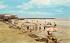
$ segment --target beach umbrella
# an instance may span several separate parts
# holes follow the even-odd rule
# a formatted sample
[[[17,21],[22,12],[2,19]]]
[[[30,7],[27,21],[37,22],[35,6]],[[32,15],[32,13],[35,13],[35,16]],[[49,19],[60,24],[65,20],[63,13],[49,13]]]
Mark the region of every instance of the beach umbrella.
[[[55,32],[59,30],[59,28],[55,28],[51,27],[46,29],[48,30],[47,31]]]

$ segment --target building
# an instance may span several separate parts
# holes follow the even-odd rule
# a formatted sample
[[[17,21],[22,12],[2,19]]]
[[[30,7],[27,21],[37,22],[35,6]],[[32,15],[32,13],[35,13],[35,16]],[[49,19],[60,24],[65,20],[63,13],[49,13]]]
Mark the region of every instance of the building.
[[[0,20],[9,21],[7,20],[19,18],[15,15],[5,14],[0,14]]]

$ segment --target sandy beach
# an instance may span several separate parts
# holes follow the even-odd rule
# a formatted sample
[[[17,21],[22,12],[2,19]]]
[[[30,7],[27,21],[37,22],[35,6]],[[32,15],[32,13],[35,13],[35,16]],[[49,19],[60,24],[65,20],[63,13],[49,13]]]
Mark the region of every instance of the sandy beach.
[[[32,38],[27,35],[29,33],[23,33],[17,29],[9,28],[8,25],[0,21],[0,43],[46,43],[44,42],[38,42],[36,41]],[[70,21],[64,21],[60,20],[62,21],[58,20],[56,21],[54,20],[51,22],[55,21],[57,25],[57,27],[61,29],[62,30],[60,30],[53,34],[58,38],[56,39],[59,39],[61,43],[70,43]]]

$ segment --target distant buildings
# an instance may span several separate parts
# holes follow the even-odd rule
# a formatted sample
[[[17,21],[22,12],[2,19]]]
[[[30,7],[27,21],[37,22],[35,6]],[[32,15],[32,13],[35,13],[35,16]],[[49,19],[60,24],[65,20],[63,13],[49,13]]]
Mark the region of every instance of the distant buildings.
[[[10,19],[14,19],[19,18],[15,15],[5,14],[0,14],[0,20],[3,20],[8,21]]]

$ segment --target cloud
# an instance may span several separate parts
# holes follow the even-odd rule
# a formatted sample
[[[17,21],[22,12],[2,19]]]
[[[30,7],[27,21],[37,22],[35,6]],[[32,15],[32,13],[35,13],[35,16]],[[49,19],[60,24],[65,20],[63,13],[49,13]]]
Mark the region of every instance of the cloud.
[[[50,1],[48,0],[31,0],[32,3],[38,5],[46,5],[50,4]]]
[[[7,6],[8,5],[4,4],[4,1],[0,1],[0,9],[8,8],[7,7]]]
[[[27,3],[26,4],[22,4],[15,7],[21,9],[26,10],[32,7],[32,6]]]
[[[15,7],[23,10],[33,9],[31,8],[36,7],[40,8],[44,6],[44,7],[47,6],[47,7],[52,6],[50,7],[55,6],[64,5],[62,6],[66,5],[70,5],[70,0],[30,0],[29,2],[20,4],[21,5],[18,5]]]
[[[15,6],[20,9],[22,10],[20,11],[18,11],[18,13],[23,15],[24,16],[34,17],[41,16],[39,17],[44,16],[42,17],[46,16],[45,17],[49,16],[53,17],[57,17],[57,14],[59,17],[59,15],[63,16],[64,12],[63,9],[64,11],[64,6],[69,5],[70,5],[70,0],[30,0],[29,2],[20,4],[21,5]]]
[[[26,3],[22,3],[21,5],[16,6],[16,8],[20,8],[24,10],[30,9],[31,8],[35,5],[39,7],[40,5],[43,6],[41,5],[46,5],[47,4],[48,6],[49,1],[47,0],[32,0]]]
[[[8,8],[7,7],[7,6],[3,4],[0,4],[0,9]]]
[[[50,0],[51,4],[54,5],[70,5],[70,0]]]
[[[42,6],[47,5],[70,5],[70,0],[31,0],[31,3],[33,4],[40,5],[44,5]]]

